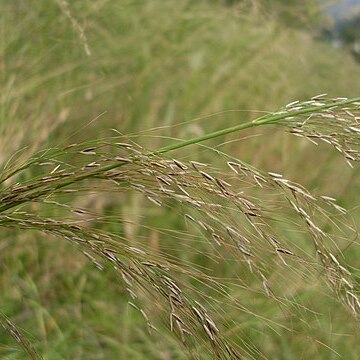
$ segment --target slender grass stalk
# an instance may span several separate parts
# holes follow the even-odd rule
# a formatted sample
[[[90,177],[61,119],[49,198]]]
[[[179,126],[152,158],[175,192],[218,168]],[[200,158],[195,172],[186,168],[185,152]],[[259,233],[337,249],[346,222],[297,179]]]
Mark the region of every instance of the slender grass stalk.
[[[260,117],[255,120],[217,131],[213,132],[187,140],[177,143],[166,146],[159,149],[149,154],[157,155],[165,153],[182,148],[187,146],[196,144],[201,142],[246,129],[263,125],[267,125],[274,124],[282,120],[286,120],[290,115],[290,114],[286,112],[284,113],[278,113],[265,115]],[[298,110],[291,113],[292,117],[296,117],[302,115],[320,112],[320,111],[354,103],[360,102],[360,97],[340,101],[315,107],[311,107]]]

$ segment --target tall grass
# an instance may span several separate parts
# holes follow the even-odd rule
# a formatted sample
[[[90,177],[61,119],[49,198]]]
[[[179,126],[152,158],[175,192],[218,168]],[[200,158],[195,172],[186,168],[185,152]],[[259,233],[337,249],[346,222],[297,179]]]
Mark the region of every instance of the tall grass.
[[[308,99],[315,93],[328,92],[330,98],[340,94],[352,98],[360,93],[358,66],[348,57],[313,39],[310,34],[293,27],[293,5],[272,2],[272,14],[258,2],[239,2],[227,8],[222,1],[113,1],[70,2],[60,1],[2,2],[0,47],[1,81],[0,160],[1,232],[1,325],[7,330],[0,333],[0,358],[97,359],[276,358],[334,358],[357,359],[358,337],[358,192],[358,100],[316,98],[293,104],[294,99]],[[282,104],[291,104],[274,113]]]
[[[360,99],[329,99],[316,97],[308,101],[291,103],[277,112],[265,115],[253,121],[151,151],[122,136],[76,144],[42,151],[24,162],[11,159],[2,170],[0,219],[1,227],[38,231],[73,243],[100,270],[109,269],[119,275],[127,290],[130,305],[141,314],[150,332],[168,330],[176,336],[191,358],[202,358],[208,356],[221,359],[248,358],[268,358],[269,352],[247,335],[245,329],[252,327],[253,322],[265,326],[264,335],[271,331],[275,338],[283,332],[290,332],[293,336],[304,335],[307,342],[318,344],[337,354],[333,344],[314,338],[306,331],[297,329],[304,313],[307,318],[322,316],[320,311],[296,295],[301,282],[308,283],[315,279],[328,284],[330,291],[326,295],[319,292],[317,296],[326,297],[347,309],[349,321],[357,323],[360,307],[357,289],[356,269],[347,264],[343,250],[350,246],[357,246],[357,230],[352,226],[345,209],[329,196],[312,194],[303,187],[275,173],[266,173],[225,154],[218,154],[227,159],[228,171],[218,172],[209,165],[194,161],[182,161],[165,156],[169,152],[250,127],[269,125],[280,125],[289,128],[290,132],[314,142],[323,141],[334,146],[345,158],[350,165],[359,159],[360,129],[359,125]],[[87,196],[106,191],[116,194],[132,191],[141,193],[152,206],[163,208],[164,213],[175,212],[200,230],[200,235],[193,238],[191,229],[175,231],[158,229],[164,237],[159,245],[150,242],[140,232],[139,239],[129,238],[115,231],[101,230],[100,224],[123,222],[121,218],[92,213],[91,207],[74,207],[74,199],[78,196]],[[243,300],[243,294],[254,297],[254,301],[267,302],[284,312],[284,318],[263,313],[264,308]],[[11,323],[3,322],[5,326],[31,356],[36,358],[29,342],[13,331]],[[189,246],[200,255],[183,259],[181,252]],[[216,273],[219,266],[228,268],[225,279]],[[224,315],[228,308],[238,317],[230,319]],[[72,164],[66,161],[71,153],[79,159]],[[298,320],[295,327],[285,320],[290,316]],[[244,320],[250,323],[243,330],[241,325]]]

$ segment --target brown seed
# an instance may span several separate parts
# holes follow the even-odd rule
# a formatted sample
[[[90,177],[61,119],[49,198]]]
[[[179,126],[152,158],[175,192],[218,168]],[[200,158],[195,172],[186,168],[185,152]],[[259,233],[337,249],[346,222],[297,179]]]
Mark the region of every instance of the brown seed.
[[[192,308],[192,309],[194,312],[199,321],[201,322],[203,321],[203,317],[197,308],[193,307]]]
[[[200,174],[208,180],[213,182],[214,181],[216,180],[210,175],[203,171],[199,171]]]
[[[132,159],[131,161],[130,159],[118,156],[114,159],[117,161],[128,163],[132,163]]]
[[[282,253],[289,255],[294,255],[294,253],[286,249],[280,248],[276,248],[276,251]]]
[[[206,333],[211,340],[214,341],[215,339],[213,335],[209,329],[206,324],[203,324],[203,327]]]
[[[91,147],[84,149],[80,151],[80,153],[88,155],[96,155],[96,152],[94,150],[97,148],[95,147]]]
[[[184,165],[184,164],[179,161],[175,159],[173,159],[173,161],[177,167],[178,167],[182,170],[186,170],[188,167]]]

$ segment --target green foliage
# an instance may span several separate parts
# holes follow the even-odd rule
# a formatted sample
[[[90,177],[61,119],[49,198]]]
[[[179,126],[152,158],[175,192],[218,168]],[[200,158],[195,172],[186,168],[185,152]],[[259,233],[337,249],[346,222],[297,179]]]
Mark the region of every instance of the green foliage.
[[[307,358],[357,358],[359,275],[358,262],[358,168],[350,169],[343,157],[354,167],[358,158],[359,101],[322,98],[294,103],[273,113],[284,104],[325,92],[335,96],[354,97],[360,95],[359,68],[350,57],[313,40],[309,34],[293,27],[297,2],[261,2],[260,10],[246,3],[228,7],[219,1],[115,1],[49,2],[43,0],[29,3],[8,1],[2,4],[1,77],[0,165],[1,286],[4,291],[0,299],[2,312],[1,359],[22,359],[28,356],[50,359],[113,359],[260,358],[299,359],[307,350]],[[339,157],[327,150],[330,144],[343,156]],[[308,1],[301,15],[312,11]],[[320,143],[315,156],[313,141]],[[275,128],[286,128],[292,136]],[[273,173],[286,173],[286,179]]]

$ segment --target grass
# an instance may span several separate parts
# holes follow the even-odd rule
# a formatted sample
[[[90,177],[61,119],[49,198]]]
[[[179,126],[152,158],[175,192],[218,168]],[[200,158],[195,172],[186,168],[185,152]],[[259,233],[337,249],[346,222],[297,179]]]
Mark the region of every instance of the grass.
[[[360,309],[352,273],[337,260],[336,252],[353,244],[347,237],[351,231],[353,239],[357,231],[338,219],[346,212],[329,197],[316,197],[298,185],[274,173],[265,173],[233,160],[228,162],[229,168],[238,175],[243,185],[237,184],[235,192],[229,188],[236,179],[226,174],[212,175],[202,169],[206,164],[167,159],[159,156],[174,150],[249,127],[270,124],[280,124],[290,127],[295,133],[309,139],[315,138],[332,144],[350,161],[356,161],[359,136],[357,114],[360,99],[326,101],[316,98],[307,102],[291,104],[279,112],[264,116],[255,121],[170,146],[150,153],[125,142],[120,138],[95,140],[90,148],[88,143],[73,144],[62,149],[48,150],[8,171],[4,170],[3,183],[34,167],[51,166],[52,170],[45,176],[38,176],[22,185],[16,183],[5,188],[2,195],[2,227],[35,230],[73,242],[99,270],[112,267],[122,278],[132,299],[131,306],[141,314],[152,332],[158,330],[153,324],[144,308],[153,314],[155,309],[160,319],[175,333],[192,356],[199,357],[201,352],[220,358],[268,357],[266,353],[251,342],[246,344],[243,337],[236,334],[234,340],[226,334],[238,323],[223,324],[228,331],[221,332],[206,308],[214,301],[215,310],[221,304],[227,304],[272,327],[283,328],[291,332],[296,331],[278,320],[256,313],[231,294],[232,287],[252,292],[255,288],[260,299],[264,294],[281,308],[294,306],[312,312],[306,305],[274,291],[268,278],[274,274],[274,265],[281,268],[277,272],[293,272],[295,285],[303,277],[309,277],[320,271],[324,275],[338,300],[353,313],[355,320]],[[82,224],[91,221],[106,223],[115,221],[111,216],[97,215],[83,208],[74,208],[65,200],[67,194],[119,191],[137,190],[155,205],[176,211],[175,203],[186,209],[185,218],[200,228],[207,242],[200,240],[200,253],[206,254],[208,259],[200,268],[194,259],[179,262],[176,248],[146,243],[146,236],[140,244],[116,233],[100,231],[95,227]],[[290,233],[297,231],[308,232],[315,251],[312,255],[306,247],[294,246],[294,251],[279,238],[278,222]],[[231,271],[225,279],[211,273],[217,261],[231,266]],[[91,160],[73,165],[62,160],[69,153],[77,153]],[[302,223],[287,222],[288,213],[281,200],[289,203]],[[39,214],[55,213],[52,217],[35,215],[26,204],[37,204]],[[252,186],[255,194],[266,189],[263,195],[244,195],[239,190]],[[325,232],[329,225],[340,229],[340,236]],[[72,219],[71,213],[90,218],[85,220]],[[247,276],[241,277],[235,269],[243,271],[248,266]],[[176,237],[185,243],[187,236],[182,232]],[[32,351],[24,340],[21,344],[28,353]],[[324,119],[331,119],[332,123],[324,127]],[[308,274],[308,267],[312,268],[314,274]],[[96,184],[84,184],[93,179]],[[227,258],[229,250],[234,257]],[[260,291],[256,281],[263,285]],[[333,215],[327,207],[336,211]]]
[[[255,9],[229,8],[218,2],[152,2],[146,5],[136,1],[71,4],[40,2],[29,8],[24,4],[5,3],[1,45],[5,55],[2,64],[1,175],[2,288],[7,290],[1,297],[2,323],[6,331],[1,334],[1,358],[91,359],[265,358],[335,358],[356,359],[358,330],[357,205],[357,168],[350,169],[343,157],[355,166],[358,155],[358,99],[342,100],[317,99],[292,105],[272,113],[284,104],[320,93],[353,97],[359,94],[357,76],[359,69],[351,58],[313,40],[308,34],[274,21]],[[300,138],[296,141],[273,125],[281,125]],[[314,146],[308,140],[322,142],[313,156]],[[264,109],[265,113],[230,109]],[[327,151],[332,144],[342,157]],[[294,53],[300,54],[298,64],[291,61]],[[339,198],[335,203],[323,194]],[[282,179],[274,172],[286,173]]]

